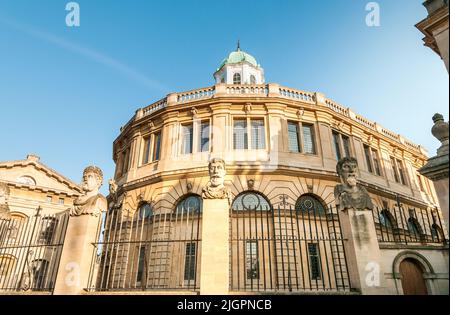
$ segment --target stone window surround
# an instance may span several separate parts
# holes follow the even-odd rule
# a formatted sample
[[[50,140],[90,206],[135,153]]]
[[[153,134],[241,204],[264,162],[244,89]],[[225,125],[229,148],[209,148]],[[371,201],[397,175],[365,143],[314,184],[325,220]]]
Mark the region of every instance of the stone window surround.
[[[366,158],[365,160],[364,158],[364,162],[366,166],[366,170],[371,174],[382,178],[385,178],[385,169],[382,157],[380,151],[380,149],[371,145],[367,143],[362,143],[363,145],[363,151],[364,149],[364,145],[368,147],[370,151],[370,157],[373,169],[371,173],[367,164]],[[377,157],[380,173],[380,175],[377,174],[375,170],[375,165],[373,161],[373,158],[374,150],[376,151]],[[364,154],[365,156],[365,151]]]
[[[231,133],[229,136],[231,140],[230,142],[231,148],[227,148],[231,151],[241,151],[245,150],[262,151],[270,151],[270,140],[268,128],[267,129],[268,124],[268,120],[267,115],[232,115],[231,120],[231,127],[229,131]],[[252,140],[251,127],[252,129],[251,122],[253,120],[263,120],[264,125],[265,149],[251,149]],[[234,150],[234,124],[235,120],[246,120],[247,136],[247,149],[240,149]]]
[[[296,123],[298,126],[298,139],[300,152],[293,152],[289,150],[289,139],[287,139],[287,152],[297,154],[304,154],[314,156],[319,156],[318,149],[318,145],[317,136],[319,131],[316,123],[302,120],[298,120],[288,119],[286,121],[286,125],[287,127],[289,123]],[[313,143],[314,153],[305,152],[304,148],[303,133],[303,125],[311,126],[313,132],[312,137]]]
[[[339,136],[339,147],[341,155],[341,158],[345,156],[345,150],[343,140],[343,136],[347,137],[349,140],[349,147],[350,155],[354,155],[355,149],[352,135],[341,131],[336,129],[337,128],[330,128],[331,140],[332,149],[336,157],[336,152],[334,152],[334,146],[333,141],[334,143],[333,134],[334,132],[338,134]]]
[[[160,128],[156,130],[153,130],[141,136],[139,140],[140,145],[139,146],[137,155],[138,157],[138,167],[142,167],[150,164],[158,162],[161,158],[161,147],[160,150],[159,159],[157,160],[153,160],[155,147],[155,135],[160,134],[160,143],[162,147],[162,128]],[[146,151],[145,147],[145,143],[148,138],[150,142],[150,149],[148,153],[148,162],[144,164],[144,156]],[[133,152],[130,154],[134,154]]]

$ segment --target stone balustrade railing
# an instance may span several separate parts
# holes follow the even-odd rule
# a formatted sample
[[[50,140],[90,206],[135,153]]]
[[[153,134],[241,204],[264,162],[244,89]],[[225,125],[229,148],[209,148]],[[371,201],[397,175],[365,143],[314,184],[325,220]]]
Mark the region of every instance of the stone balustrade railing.
[[[212,87],[199,89],[181,93],[178,93],[176,99],[178,104],[179,103],[185,103],[196,100],[203,99],[211,98],[214,96],[215,92],[215,88],[214,86]]]
[[[169,106],[188,103],[198,100],[227,96],[238,97],[254,96],[259,97],[278,97],[287,98],[319,106],[324,106],[339,114],[349,118],[370,129],[378,132],[387,137],[412,149],[423,153],[427,152],[419,145],[417,145],[395,133],[357,114],[333,101],[325,97],[320,93],[313,93],[284,87],[277,84],[247,85],[233,85],[219,84],[214,86],[178,93],[169,94],[168,96],[144,108],[138,110],[135,116],[121,129],[124,129],[135,120],[142,118]]]
[[[167,97],[162,99],[157,102],[150,105],[142,109],[142,117],[146,116],[154,112],[164,108],[167,107],[168,103],[167,101]]]
[[[326,99],[325,102],[325,106],[342,115],[349,117],[349,113],[348,109],[328,99]]]
[[[357,114],[356,114],[354,118],[354,120],[355,120],[361,124],[371,129],[376,130],[376,123],[369,120]]]
[[[307,92],[288,88],[284,87],[280,87],[279,90],[280,96],[297,100],[303,101],[309,103],[315,103],[315,97],[314,93]]]
[[[235,96],[238,95],[246,95],[244,96],[252,95],[266,97],[268,96],[268,90],[269,92],[267,85],[234,85],[230,86],[226,86],[226,94]]]

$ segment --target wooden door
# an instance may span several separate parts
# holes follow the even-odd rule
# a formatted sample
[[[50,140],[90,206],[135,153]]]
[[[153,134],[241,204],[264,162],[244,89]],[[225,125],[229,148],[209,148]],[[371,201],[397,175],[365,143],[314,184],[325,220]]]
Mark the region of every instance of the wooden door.
[[[403,291],[405,295],[427,295],[428,293],[424,278],[423,277],[423,272],[421,267],[417,261],[409,258],[402,261],[400,265],[400,273],[402,277],[402,283]]]

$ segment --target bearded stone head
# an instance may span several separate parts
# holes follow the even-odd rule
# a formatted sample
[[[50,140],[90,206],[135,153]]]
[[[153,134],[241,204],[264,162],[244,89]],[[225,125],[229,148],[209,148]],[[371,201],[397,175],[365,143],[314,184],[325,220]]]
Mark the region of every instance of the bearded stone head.
[[[209,173],[211,186],[216,187],[223,186],[224,184],[225,177],[226,173],[226,169],[224,160],[217,158],[215,158],[210,161],[209,166]]]
[[[100,168],[94,166],[90,166],[85,169],[83,173],[82,188],[85,192],[91,192],[98,191],[102,185],[103,183],[103,174]]]
[[[336,170],[341,179],[342,183],[349,186],[350,187],[355,187],[357,184],[357,178],[358,166],[357,161],[355,158],[349,157],[345,157],[338,161],[336,168]]]

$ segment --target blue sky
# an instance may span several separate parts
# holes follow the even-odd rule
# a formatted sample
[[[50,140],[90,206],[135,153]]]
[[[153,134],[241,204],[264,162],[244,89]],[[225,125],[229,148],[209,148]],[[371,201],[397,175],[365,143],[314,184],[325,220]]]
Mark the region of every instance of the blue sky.
[[[369,28],[365,22],[367,1],[358,0],[286,1],[264,0],[230,1],[184,0],[160,1],[78,0],[81,10],[81,27],[69,29],[65,24],[67,0],[0,0],[0,95],[2,144],[0,148],[0,160],[18,160],[30,153],[40,155],[43,162],[75,181],[80,181],[83,168],[90,164],[100,165],[104,170],[106,179],[113,176],[112,143],[119,133],[119,128],[131,118],[137,108],[150,104],[169,93],[213,85],[212,73],[240,39],[242,49],[254,55],[265,70],[266,81],[304,90],[322,92],[335,101],[425,147],[434,155],[439,143],[430,133],[432,115],[438,111],[448,119],[449,77],[444,65],[436,54],[422,45],[422,34],[413,26],[427,15],[421,0],[378,0],[381,10],[381,26]]]

